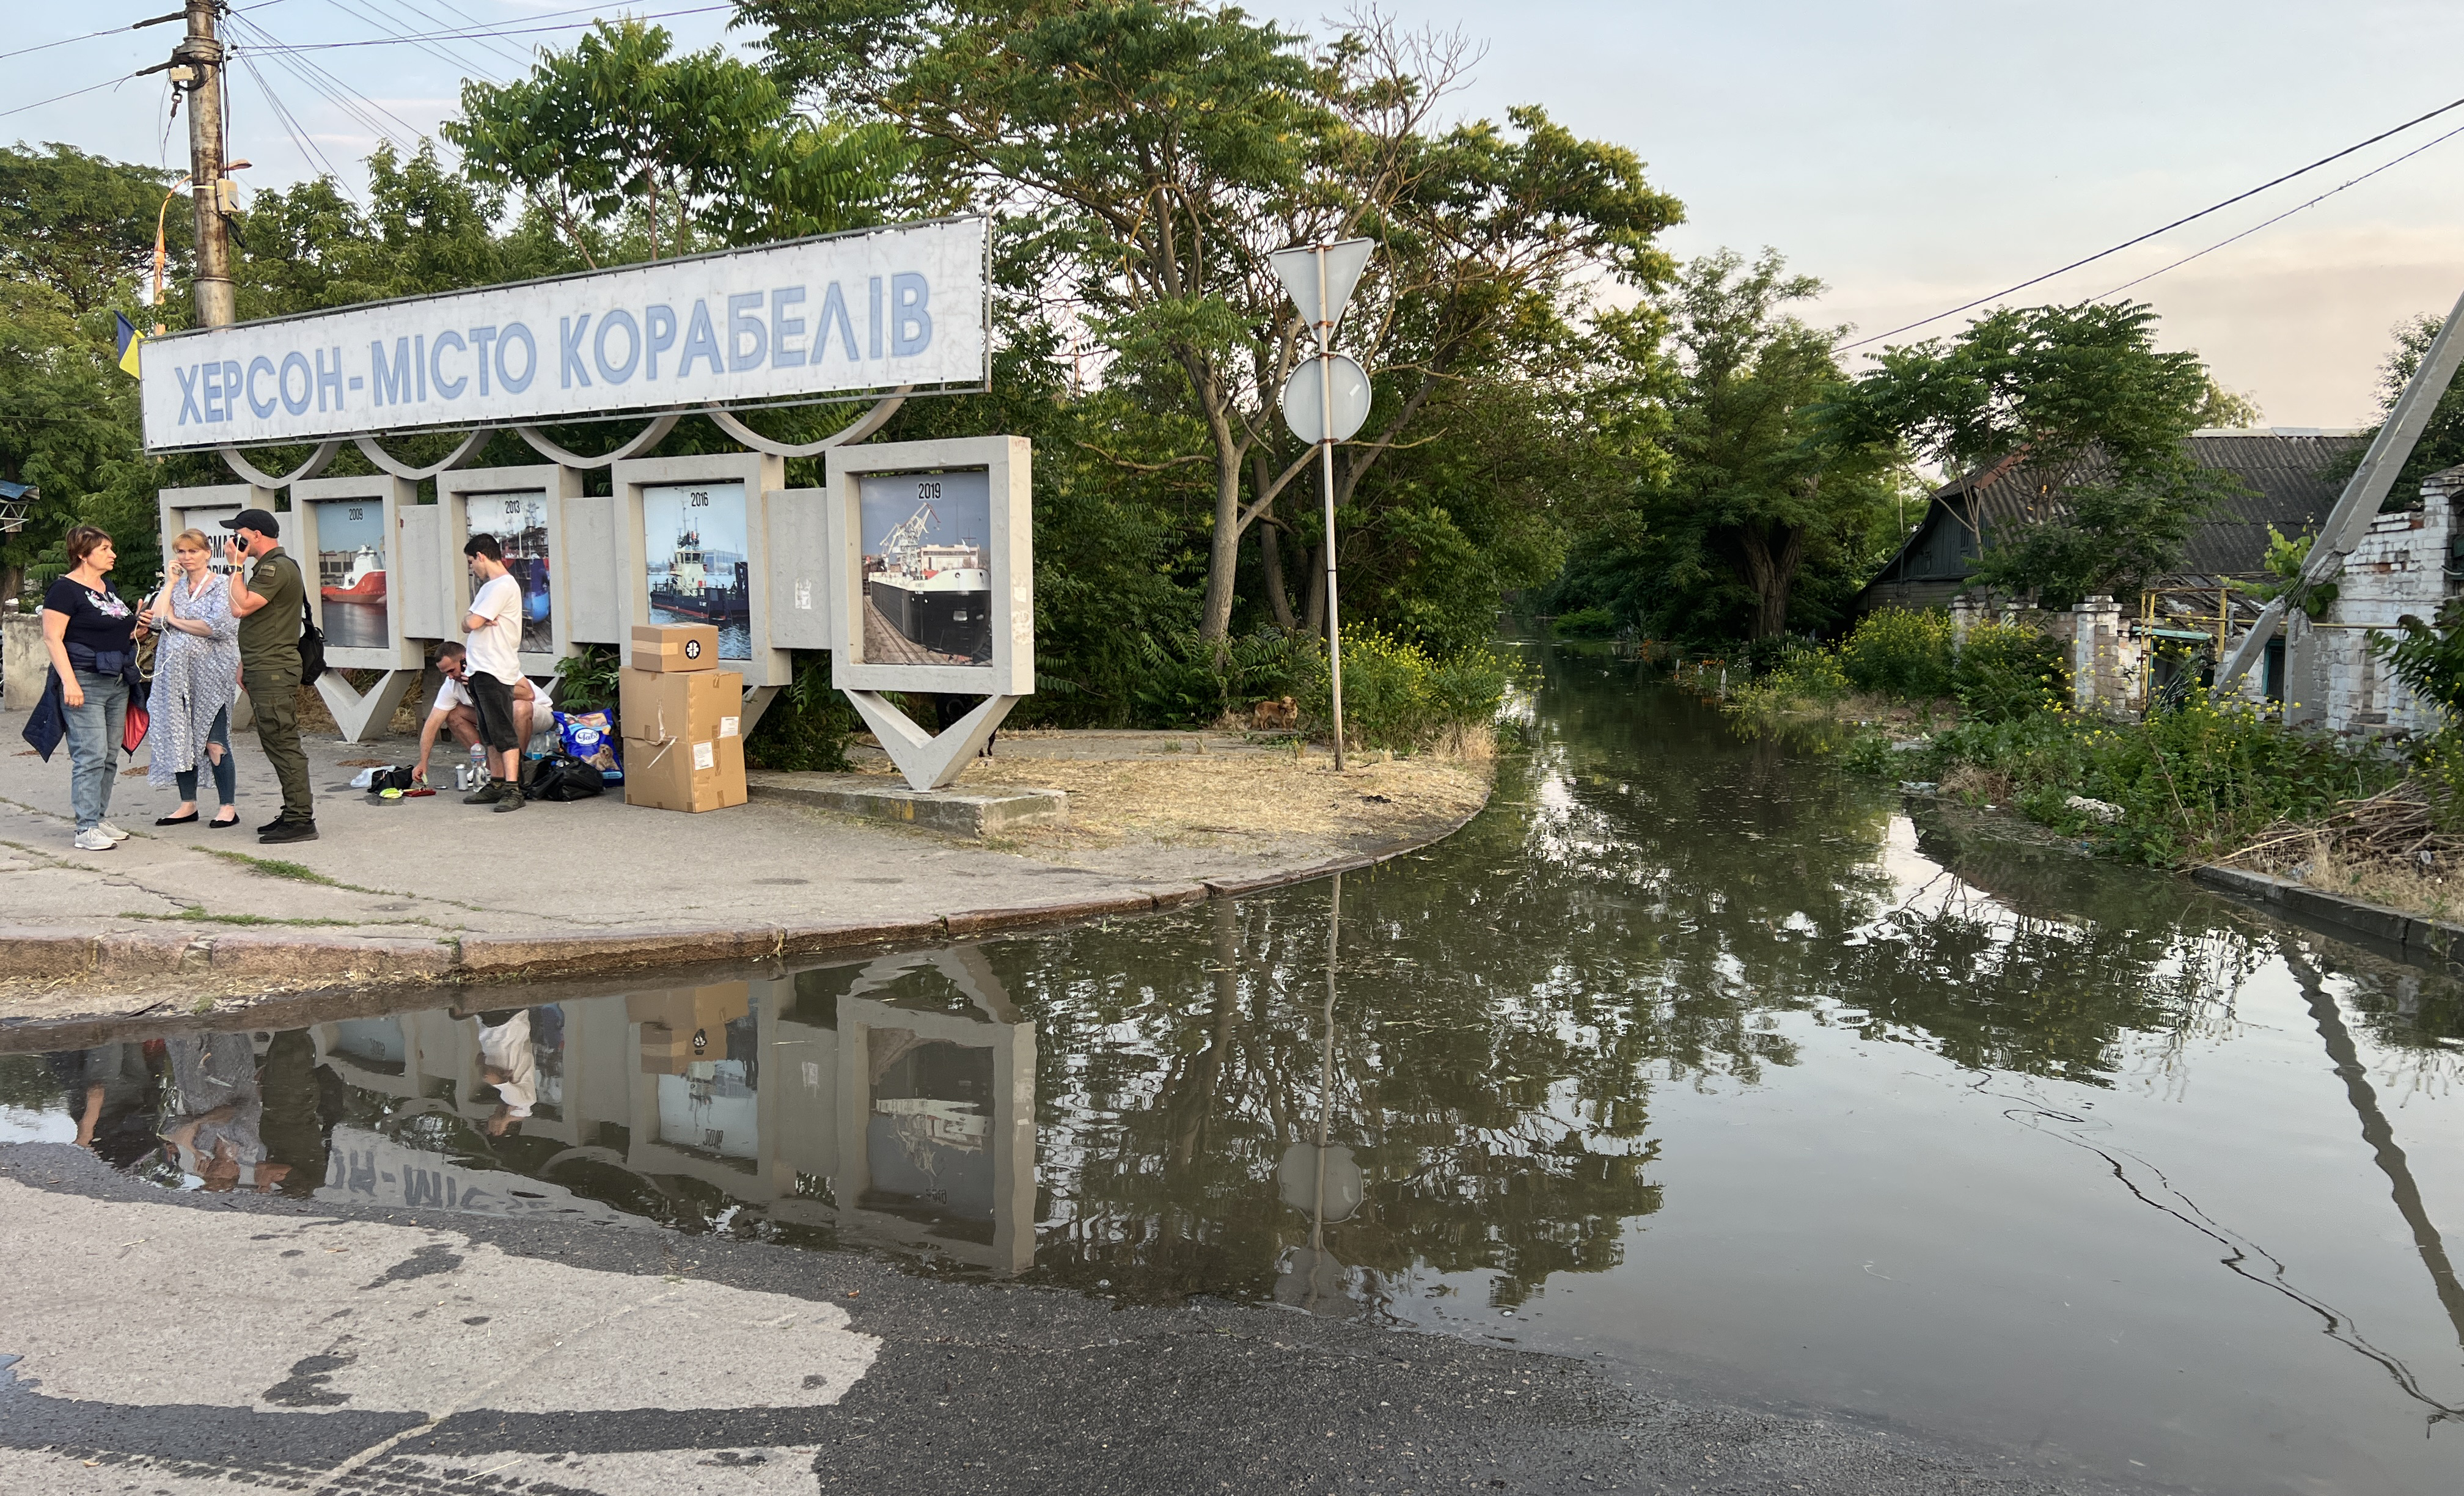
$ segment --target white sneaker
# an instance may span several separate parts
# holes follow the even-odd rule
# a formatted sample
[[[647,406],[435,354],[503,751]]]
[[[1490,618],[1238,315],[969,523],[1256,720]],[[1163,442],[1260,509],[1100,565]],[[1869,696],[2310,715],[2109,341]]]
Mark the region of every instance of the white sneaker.
[[[90,851],[111,850],[117,845],[107,831],[99,826],[77,834],[73,845],[78,849]]]
[[[118,827],[113,824],[105,821],[99,824],[98,827],[114,845],[129,839],[130,833]]]

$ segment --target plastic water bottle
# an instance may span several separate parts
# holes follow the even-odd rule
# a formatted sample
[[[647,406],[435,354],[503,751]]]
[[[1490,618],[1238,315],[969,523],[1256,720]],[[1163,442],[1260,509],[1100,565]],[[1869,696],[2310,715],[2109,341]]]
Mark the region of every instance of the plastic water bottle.
[[[470,778],[473,789],[484,788],[490,781],[490,775],[485,745],[473,744],[471,749],[471,764]]]

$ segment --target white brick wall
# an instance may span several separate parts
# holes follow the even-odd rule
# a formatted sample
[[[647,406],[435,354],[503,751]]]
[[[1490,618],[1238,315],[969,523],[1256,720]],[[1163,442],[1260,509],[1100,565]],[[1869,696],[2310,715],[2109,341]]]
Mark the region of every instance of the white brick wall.
[[[2390,629],[2408,613],[2429,622],[2457,584],[2446,575],[2458,492],[2464,490],[2464,467],[2434,474],[2423,484],[2423,509],[2380,516],[2343,567],[2337,597],[2322,624],[2304,642],[2324,683],[2324,701],[2301,705],[2323,708],[2324,725],[2334,732],[2372,735],[2432,732],[2440,725],[2438,710],[2388,674],[2385,662],[2368,649],[2368,628]]]

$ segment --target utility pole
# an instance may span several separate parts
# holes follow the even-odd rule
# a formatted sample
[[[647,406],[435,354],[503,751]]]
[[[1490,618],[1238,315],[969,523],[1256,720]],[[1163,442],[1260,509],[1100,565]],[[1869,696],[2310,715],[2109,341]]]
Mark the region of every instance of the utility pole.
[[[216,33],[217,17],[225,0],[188,0],[186,10],[187,34],[173,52],[173,77],[188,95],[190,161],[190,187],[194,215],[194,290],[198,325],[205,327],[225,326],[236,321],[225,209],[232,191],[226,175],[222,93],[225,49]]]

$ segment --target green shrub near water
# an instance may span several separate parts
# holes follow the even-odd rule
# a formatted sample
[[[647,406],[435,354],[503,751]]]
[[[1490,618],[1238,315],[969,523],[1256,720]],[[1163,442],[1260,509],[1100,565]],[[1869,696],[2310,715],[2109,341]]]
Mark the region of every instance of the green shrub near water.
[[[1935,756],[1944,766],[1966,764],[2009,777],[2015,804],[2033,820],[2090,840],[2108,852],[2160,867],[2223,853],[2278,820],[2306,821],[2323,817],[2340,801],[2374,794],[2404,777],[2406,766],[2368,748],[2269,723],[2237,697],[2220,701],[2200,691],[2177,707],[2152,713],[2142,722],[2119,722],[2045,710],[2000,720],[1967,719],[1936,736]],[[2064,803],[2075,795],[2118,805],[2123,819],[2108,827]]]
[[[1951,672],[1952,693],[1958,697],[1965,717],[2003,722],[2061,706],[2067,698],[2067,653],[2061,643],[2024,627],[1989,621],[1972,626],[1961,646]]]
[[[1605,606],[1591,606],[1564,613],[1554,620],[1551,630],[1559,637],[1580,639],[1606,639],[1617,632],[1617,621],[1613,611]]]
[[[1442,660],[1377,630],[1346,628],[1342,645],[1346,740],[1358,746],[1410,752],[1440,746],[1457,736],[1490,733],[1516,673],[1513,663],[1485,646],[1474,646]],[[1312,653],[1305,657],[1313,670],[1299,699],[1305,713],[1317,723],[1331,722],[1331,701],[1323,658]]]
[[[1952,683],[1952,631],[1947,614],[1886,606],[1865,615],[1839,648],[1840,664],[1849,681],[1857,691],[1921,700],[1948,695]]]

